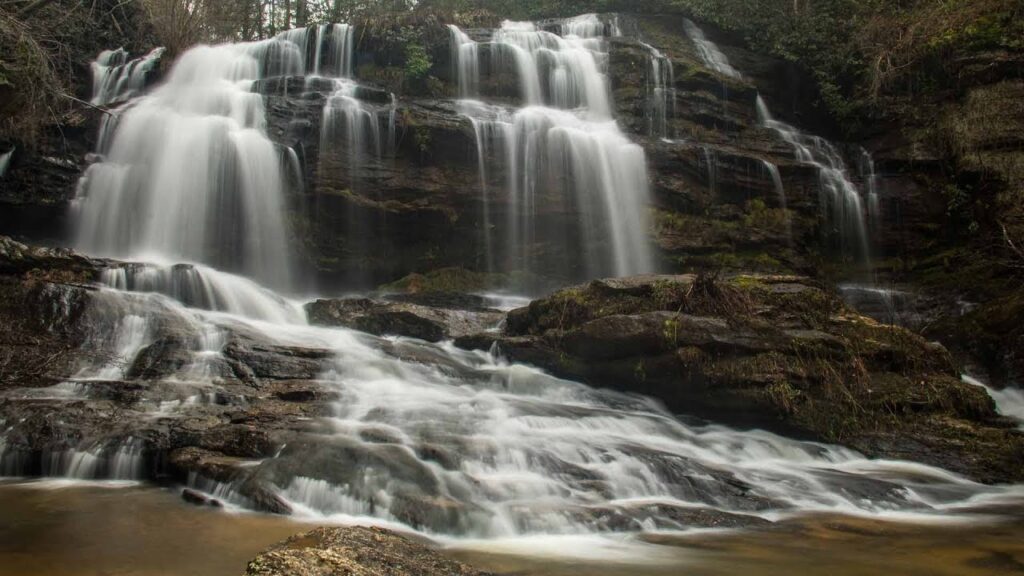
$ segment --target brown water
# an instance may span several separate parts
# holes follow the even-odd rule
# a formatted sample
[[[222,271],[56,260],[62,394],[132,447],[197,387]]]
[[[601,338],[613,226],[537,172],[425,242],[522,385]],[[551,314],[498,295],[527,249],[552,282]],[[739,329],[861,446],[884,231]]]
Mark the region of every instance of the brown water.
[[[629,540],[613,544],[611,553],[629,553],[635,562],[607,556],[601,561],[562,560],[500,552],[503,544],[466,546],[448,553],[495,573],[529,576],[720,575],[818,575],[841,576],[862,574],[965,576],[1024,574],[1024,508],[1001,509],[1002,519],[970,524],[921,525],[831,516],[815,516],[787,522],[772,530],[675,536],[653,535],[644,538],[659,545]],[[247,561],[266,546],[311,527],[285,518],[227,512],[184,504],[175,492],[153,487],[55,487],[51,484],[0,485],[0,576],[217,576],[242,574]],[[536,541],[537,551],[592,553],[598,545],[594,539]],[[518,550],[534,545],[519,543]]]

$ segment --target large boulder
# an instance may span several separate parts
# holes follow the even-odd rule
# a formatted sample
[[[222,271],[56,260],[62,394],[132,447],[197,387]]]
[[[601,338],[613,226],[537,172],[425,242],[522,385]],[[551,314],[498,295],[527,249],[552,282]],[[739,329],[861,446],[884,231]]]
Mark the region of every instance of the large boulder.
[[[456,339],[456,345],[468,348],[496,348],[509,358],[538,365],[559,376],[660,398],[671,410],[738,426],[762,427],[803,437],[845,444],[872,456],[917,460],[962,472],[983,481],[998,482],[1024,479],[1024,436],[997,414],[985,389],[962,382],[947,350],[902,328],[884,325],[849,311],[837,295],[806,278],[790,276],[737,276],[725,278],[684,275],[601,280],[562,290],[509,314],[503,335],[483,334]]]

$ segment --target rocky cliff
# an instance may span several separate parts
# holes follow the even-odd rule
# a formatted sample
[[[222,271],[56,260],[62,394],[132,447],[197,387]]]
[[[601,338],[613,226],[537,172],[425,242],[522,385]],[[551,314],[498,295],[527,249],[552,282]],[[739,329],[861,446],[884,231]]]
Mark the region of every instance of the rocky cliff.
[[[295,152],[288,162],[292,172],[291,219],[295,239],[311,273],[325,286],[375,286],[409,274],[453,266],[486,272],[479,163],[473,125],[458,109],[449,35],[440,20],[415,21],[415,41],[423,44],[432,66],[414,77],[407,68],[405,51],[395,48],[394,28],[368,25],[357,29],[355,79],[361,87],[353,93],[365,118],[357,142],[343,142],[349,132],[331,134],[330,103],[340,87],[330,81],[305,82],[298,78],[270,80],[256,87],[266,97],[269,133],[276,143]],[[654,195],[654,237],[668,266],[679,271],[709,266],[739,269],[811,271],[820,261],[833,261],[836,231],[820,219],[818,173],[795,159],[792,148],[759,121],[756,103],[758,88],[751,80],[730,78],[705,67],[682,28],[681,21],[623,16],[616,18],[623,35],[610,39],[608,70],[619,124],[646,149]],[[58,224],[68,207],[102,113],[90,110],[80,129],[66,133],[69,145],[59,153],[19,154],[5,180],[0,198],[11,208],[3,230],[30,239],[58,240],[68,229]],[[654,126],[652,61],[674,70],[670,85],[666,85],[664,126]],[[513,77],[485,73],[485,90],[496,101],[515,102],[517,91]],[[538,217],[553,229],[575,227],[576,215],[557,205],[541,204]],[[504,174],[490,173],[490,213],[496,222],[505,218]],[[744,54],[743,62],[767,77],[786,66],[771,59]],[[557,283],[585,278],[561,264],[538,271]],[[548,253],[557,248],[541,239],[525,252]],[[787,92],[778,86],[763,85],[767,97]],[[580,259],[580,254],[565,254],[558,263]],[[477,38],[486,38],[487,30],[476,30]]]

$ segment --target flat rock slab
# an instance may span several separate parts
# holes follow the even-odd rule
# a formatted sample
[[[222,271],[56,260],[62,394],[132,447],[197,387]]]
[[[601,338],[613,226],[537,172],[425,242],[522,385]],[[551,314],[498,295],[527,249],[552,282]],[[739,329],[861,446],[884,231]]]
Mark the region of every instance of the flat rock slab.
[[[346,327],[380,336],[404,336],[435,342],[489,330],[498,326],[505,316],[499,311],[473,311],[448,308],[437,308],[409,302],[384,301],[365,298],[331,300],[325,299],[314,301],[306,306],[310,322],[321,325]]]

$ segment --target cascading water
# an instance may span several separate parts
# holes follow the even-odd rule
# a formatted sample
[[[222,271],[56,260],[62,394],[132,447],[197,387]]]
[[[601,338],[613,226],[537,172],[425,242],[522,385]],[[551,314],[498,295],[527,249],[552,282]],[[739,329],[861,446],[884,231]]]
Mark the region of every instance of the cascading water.
[[[479,94],[480,69],[479,45],[455,25],[448,25],[452,54],[453,72],[458,84],[458,93],[460,98],[470,98]]]
[[[295,151],[275,144],[267,137],[263,96],[254,91],[266,80],[305,76],[309,82],[322,77],[348,77],[353,73],[353,29],[341,23],[285,31],[271,39],[259,42],[196,47],[183,55],[170,73],[165,84],[106,119],[98,146],[102,161],[90,167],[79,186],[78,246],[86,252],[130,259],[204,263],[237,271],[278,288],[289,288],[293,274],[285,215],[287,189],[302,189],[302,168]],[[316,80],[335,83],[334,94],[325,102],[323,138],[326,149],[334,146],[338,135],[353,159],[349,169],[362,163],[361,153],[380,154],[394,143],[395,117],[393,100],[383,113],[371,111],[354,97],[355,85],[347,80]],[[98,95],[116,92],[119,100],[135,93],[127,91],[159,55],[157,50],[145,59],[124,63],[124,51],[104,54],[96,78]],[[378,116],[383,116],[387,132],[383,135]]]
[[[880,200],[879,177],[877,173],[874,159],[868,151],[862,148],[859,161],[860,177],[867,187],[867,225],[872,238],[877,238],[881,232],[882,220]]]
[[[160,266],[141,264],[134,264],[105,269],[99,281],[112,289],[133,292],[163,294],[190,307],[206,310],[224,312],[275,323],[305,323],[305,315],[301,308],[246,278],[217,271],[203,266],[184,264],[169,266]]]
[[[648,131],[650,135],[666,139],[671,139],[675,137],[674,130],[670,130],[670,124],[676,113],[676,95],[674,67],[672,60],[663,54],[654,47],[641,42],[650,54],[648,77],[647,81],[648,101],[650,108],[648,112]]]
[[[123,49],[103,51],[92,64],[93,88],[91,103],[95,105],[104,105],[127,100],[139,94],[151,80],[165,51],[165,48],[158,48],[141,57],[130,60],[127,52]]]
[[[197,411],[227,380],[240,378],[224,356],[245,342],[256,342],[260,351],[279,346],[293,359],[303,350],[330,350],[328,365],[314,379],[335,394],[332,414],[295,433],[272,457],[248,462],[245,470],[269,483],[276,496],[307,517],[395,521],[432,534],[491,537],[688,529],[685,510],[712,509],[771,518],[813,511],[892,516],[954,513],[959,506],[992,503],[1019,494],[1019,488],[981,485],[927,465],[871,460],[844,448],[678,420],[653,400],[570,383],[490,354],[406,339],[381,339],[349,330],[309,327],[295,304],[245,278],[192,265],[116,265],[102,273],[102,288],[84,291],[88,349],[106,353],[69,386],[53,391],[51,402],[94,397],[110,377],[133,381],[141,393],[129,416],[162,422]],[[217,261],[203,237],[225,233],[235,240],[263,240],[258,253],[241,252],[255,278],[266,278],[287,252],[282,223],[261,221],[261,210],[280,207],[280,156],[262,132],[262,100],[247,88],[270,72],[301,75],[307,46],[280,38],[263,43],[198,48],[183,56],[167,84],[120,113],[108,131],[104,161],[89,170],[81,214],[83,247],[132,254],[153,250],[202,262]],[[571,68],[589,56],[596,71],[598,39],[565,40],[518,25],[507,25],[509,51],[528,69],[550,72],[532,83],[555,102],[587,106],[579,111],[538,106],[512,111],[480,103],[462,102],[476,130],[485,194],[490,156],[506,157],[515,222],[507,239],[523,232],[519,218],[532,213],[545,180],[573,178],[569,191],[590,225],[611,235],[611,267],[621,274],[651,268],[645,239],[646,177],[643,152],[591,106],[603,97],[587,92],[605,81]],[[32,458],[8,443],[15,422],[0,422],[0,473],[96,478],[145,478],[147,440],[130,435],[92,440]],[[221,484],[193,473],[189,483],[225,500],[249,503],[241,482]],[[141,351],[160,341],[183,346],[172,362],[153,371]],[[589,17],[563,22],[563,31],[578,35],[606,29]],[[75,317],[69,296],[54,298],[56,319]],[[575,52],[571,58],[558,56],[564,41]],[[258,375],[249,375],[263,395]],[[534,55],[522,46],[541,46]]]
[[[785,190],[780,171],[777,165],[767,160],[762,160],[764,168],[773,184],[774,190],[778,199],[780,208],[785,212],[786,218],[786,235],[791,245],[792,243],[792,217],[787,208],[787,200]]]
[[[321,151],[339,150],[347,154],[348,175],[354,190],[359,180],[359,168],[368,163],[380,160],[394,149],[396,134],[396,106],[393,96],[388,106],[376,106],[362,101],[356,96],[360,86],[351,81],[335,80],[333,92],[327,99],[324,107],[321,134]]]
[[[702,158],[706,175],[706,181],[709,191],[713,194],[717,192],[718,184],[718,161],[717,152],[712,148],[708,146],[701,146]]]
[[[711,69],[725,76],[735,79],[742,79],[743,75],[731,65],[727,57],[714,42],[707,39],[703,31],[692,20],[684,19],[683,24],[687,36],[692,41],[704,63]]]
[[[126,258],[154,258],[201,262],[233,268],[278,287],[289,285],[291,261],[284,216],[285,196],[284,155],[266,136],[263,97],[250,91],[254,81],[269,75],[301,74],[305,67],[299,47],[288,41],[277,39],[257,43],[194,48],[180,57],[166,83],[117,114],[99,146],[104,160],[88,168],[81,186],[78,247],[87,252]]]
[[[765,126],[773,130],[794,149],[797,160],[815,167],[819,175],[820,201],[823,221],[831,223],[837,230],[842,253],[870,265],[870,251],[868,243],[868,232],[865,220],[866,212],[861,194],[849,177],[845,163],[838,151],[831,143],[821,137],[804,134],[794,127],[774,119],[762,97],[758,96],[756,102],[759,120]]]
[[[839,241],[841,253],[870,267],[870,251],[868,243],[868,231],[865,222],[866,215],[861,193],[849,178],[845,163],[835,146],[821,137],[805,134],[794,127],[773,118],[764,99],[758,94],[756,101],[756,106],[759,122],[774,131],[793,148],[797,160],[810,165],[817,169],[819,176],[819,186],[822,220],[835,228]],[[699,27],[690,20],[685,20],[684,25],[687,35],[693,43],[706,66],[720,74],[735,79],[743,79],[743,75],[731,65],[727,57],[714,42],[710,41]]]
[[[324,74],[325,70],[334,69],[339,77],[352,77],[354,52],[353,46],[354,38],[353,28],[345,24],[326,24],[320,26],[318,30],[322,40],[318,43],[313,72],[317,74]]]
[[[602,71],[608,61],[604,37],[611,27],[592,14],[558,23],[562,36],[537,28],[533,23],[505,22],[494,34],[489,47],[492,71],[514,71],[520,84],[520,97],[527,106],[514,111],[472,100],[460,101],[460,110],[471,122],[477,142],[487,266],[492,269],[499,260],[505,269],[534,271],[571,266],[583,254],[577,276],[626,275],[653,271],[654,260],[646,233],[649,198],[645,153],[622,133],[612,118],[608,79]],[[451,26],[452,50],[462,97],[480,97],[471,90],[480,85],[478,55],[473,39]],[[544,212],[578,213],[575,235],[560,225],[553,228],[545,224]],[[535,255],[538,245],[552,243],[569,252],[560,263],[544,262]],[[499,222],[492,214],[499,199],[507,206],[505,222]],[[490,176],[504,170],[507,176],[504,186],[493,185]]]

